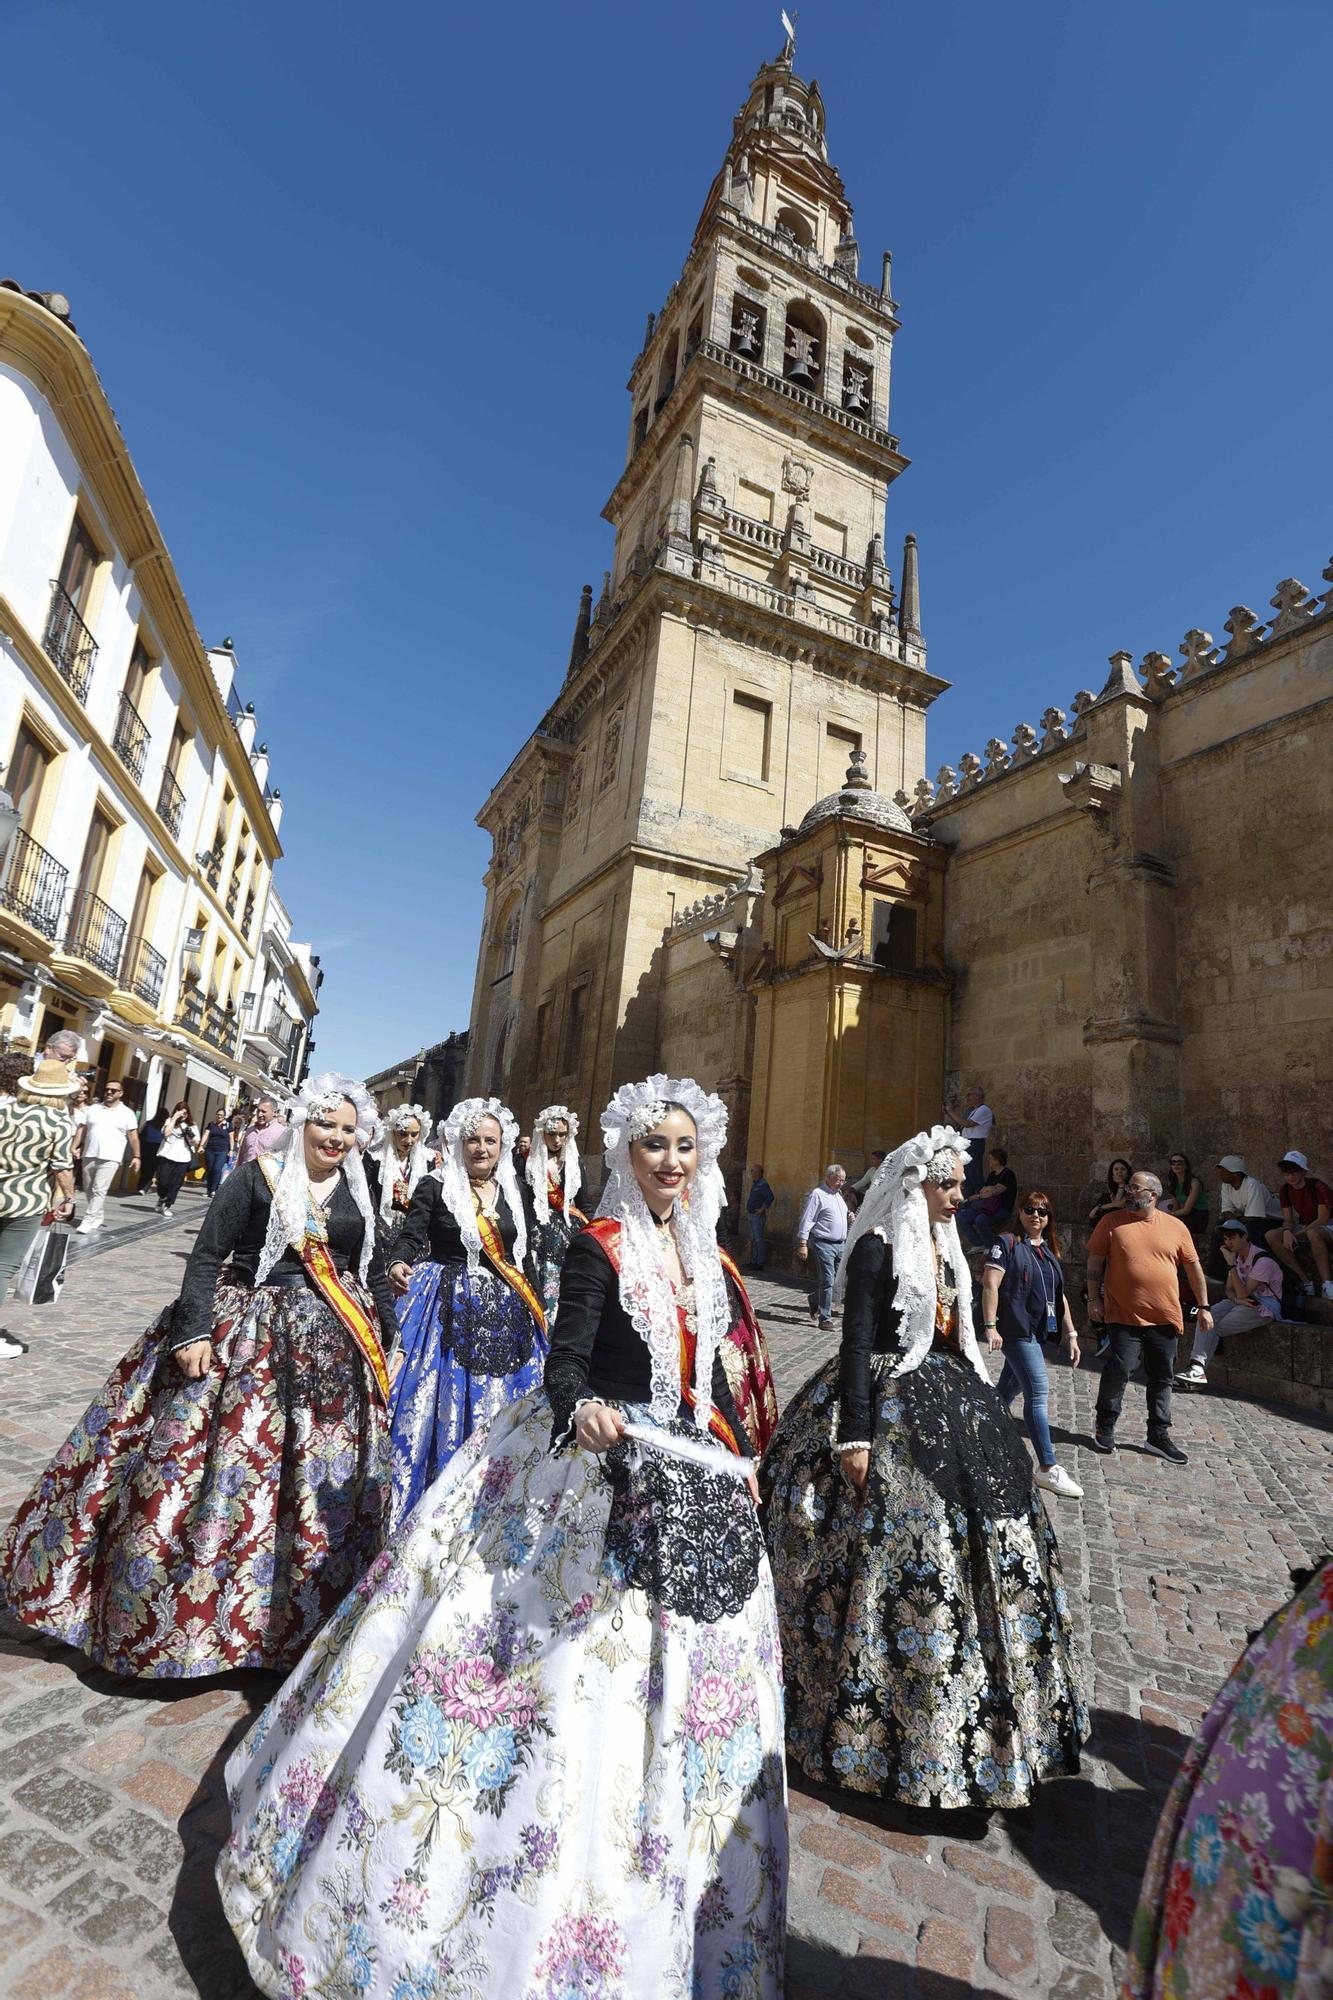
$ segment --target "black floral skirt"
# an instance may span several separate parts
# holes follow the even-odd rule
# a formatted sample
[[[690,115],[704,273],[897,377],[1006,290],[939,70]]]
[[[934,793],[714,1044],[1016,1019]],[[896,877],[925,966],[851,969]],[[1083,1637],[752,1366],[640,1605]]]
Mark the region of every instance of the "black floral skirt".
[[[919,1806],[1023,1806],[1042,1777],[1075,1772],[1088,1729],[1056,1543],[1015,1427],[993,1391],[961,1357],[936,1349],[907,1377],[891,1378],[888,1359],[873,1364],[870,1476],[861,1494],[846,1482],[831,1438],[838,1408],[838,1360],[813,1375],[789,1407],[761,1465],[764,1516],[774,1570],[786,1683],[788,1749],[796,1764],[814,1780]]]

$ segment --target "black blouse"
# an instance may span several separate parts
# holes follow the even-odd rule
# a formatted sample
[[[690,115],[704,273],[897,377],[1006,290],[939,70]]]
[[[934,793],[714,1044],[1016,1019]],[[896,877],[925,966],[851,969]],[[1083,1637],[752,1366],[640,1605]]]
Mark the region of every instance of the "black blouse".
[[[168,1342],[172,1350],[212,1336],[214,1293],[223,1264],[229,1263],[236,1283],[252,1285],[267,1231],[272,1199],[268,1183],[258,1160],[235,1170],[212,1199],[188,1260]],[[338,1184],[326,1207],[327,1247],[340,1274],[358,1266],[365,1225],[343,1174]],[[383,1258],[377,1250],[372,1253],[367,1275],[386,1351],[397,1334],[397,1322]],[[273,1267],[272,1278],[278,1282],[306,1279],[300,1258],[289,1248]]]
[[[392,1254],[391,1262],[413,1265],[425,1257],[437,1263],[464,1262],[468,1254],[458,1223],[446,1203],[441,1181],[432,1173],[419,1180]],[[495,1222],[510,1262],[517,1235],[515,1221],[502,1189],[499,1193]],[[523,1203],[529,1252],[535,1227],[526,1183],[520,1183],[520,1198]]]
[[[837,1442],[868,1442],[871,1438],[871,1356],[900,1352],[900,1314],[895,1306],[896,1284],[890,1247],[876,1231],[870,1229],[856,1242],[848,1262],[840,1358],[840,1407]]]
[[[576,1402],[586,1397],[617,1403],[648,1403],[651,1398],[651,1363],[648,1347],[620,1303],[618,1273],[596,1235],[584,1232],[572,1237],[562,1268],[559,1303],[545,1369],[545,1388],[555,1416],[553,1439],[559,1440],[568,1429]],[[710,1400],[731,1427],[742,1455],[754,1455],[738,1415],[719,1351],[714,1364]],[[740,1310],[730,1275],[725,1279],[734,1322]],[[687,1412],[682,1398],[681,1415]]]

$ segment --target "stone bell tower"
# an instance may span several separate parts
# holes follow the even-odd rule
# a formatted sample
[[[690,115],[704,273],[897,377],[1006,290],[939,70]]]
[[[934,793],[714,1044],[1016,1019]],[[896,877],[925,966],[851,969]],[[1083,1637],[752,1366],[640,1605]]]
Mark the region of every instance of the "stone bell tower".
[[[836,789],[856,752],[878,793],[910,793],[923,772],[925,709],[946,684],[926,672],[914,539],[907,536],[900,601],[884,554],[887,489],[908,464],[888,426],[892,343],[899,325],[886,254],[879,285],[862,283],[851,206],[828,153],[820,88],[794,75],[789,47],[755,76],[705,203],[681,274],[654,315],[630,372],[626,460],[604,509],[616,539],[599,597],[584,587],[564,685],[478,815],[494,841],[471,1027],[468,1088],[503,1094],[524,1120],[545,1100],[563,1100],[589,1119],[621,1080],[652,1070],[661,1059],[663,938],[681,911],[730,888],[816,800]],[[712,1085],[704,1035],[693,1073]]]

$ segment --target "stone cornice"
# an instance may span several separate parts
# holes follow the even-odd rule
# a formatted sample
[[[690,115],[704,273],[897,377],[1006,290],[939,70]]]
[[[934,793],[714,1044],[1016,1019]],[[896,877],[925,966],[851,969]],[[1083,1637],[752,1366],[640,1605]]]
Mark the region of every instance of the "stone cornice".
[[[34,384],[57,418],[78,464],[80,483],[91,494],[130,570],[155,632],[181,682],[186,701],[205,739],[222,751],[228,774],[244,801],[247,816],[270,866],[283,854],[259,784],[218,690],[179,578],[90,355],[80,337],[42,305],[17,292],[0,288],[0,353]]]

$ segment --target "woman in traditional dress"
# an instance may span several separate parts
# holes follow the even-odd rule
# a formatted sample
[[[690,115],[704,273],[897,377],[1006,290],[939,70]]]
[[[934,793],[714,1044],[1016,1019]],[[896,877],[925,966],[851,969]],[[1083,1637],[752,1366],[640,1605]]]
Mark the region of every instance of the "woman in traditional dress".
[[[1054,1536],[1035,1490],[1028,1455],[985,1371],[972,1328],[970,1275],[952,1218],[961,1200],[965,1139],[950,1128],[919,1133],[884,1162],[856,1219],[838,1275],[847,1292],[840,1354],[814,1374],[788,1407],[763,1463],[762,1478],[782,1629],[791,1755],[811,1779],[917,1806],[1022,1807],[1043,1777],[1075,1771],[1088,1725],[1073,1658],[1072,1635]]]
[[[1333,1563],[1327,1561],[1313,1573],[1296,1574],[1297,1593],[1252,1639],[1208,1713],[1180,1768],[1157,1827],[1135,1916],[1122,1992],[1125,2000],[1221,2000],[1223,1996],[1246,1996],[1246,2000],[1312,2000],[1333,1993],[1333,1788],[1328,1747],[1333,1736]]]
[[[534,1223],[533,1263],[548,1326],[553,1322],[558,1301],[561,1269],[571,1237],[586,1225],[588,1218],[575,1204],[581,1185],[581,1168],[577,1146],[578,1116],[564,1105],[550,1105],[539,1113],[534,1123],[531,1146],[524,1171],[532,1196]]]
[[[393,1384],[390,1411],[393,1459],[393,1524],[396,1528],[472,1430],[489,1422],[509,1403],[540,1385],[547,1348],[546,1320],[528,1265],[533,1218],[512,1159],[517,1128],[511,1113],[495,1098],[469,1098],[456,1105],[440,1128],[441,1165],[417,1184],[390,1268],[391,1281],[403,1295],[398,1306],[401,1364]]]
[[[294,1662],[382,1545],[389,1496],[388,1379],[382,1343],[395,1329],[392,1295],[375,1249],[373,1216],[355,1135],[374,1112],[362,1085],[329,1073],[302,1090],[284,1155],[264,1154],[231,1175],[210,1204],[185,1270],[180,1296],[130,1349],[41,1478],[0,1543],[0,1594],[24,1624],[82,1650],[113,1673],[136,1677],[196,1677],[248,1666],[284,1670]]]
[[[367,1163],[367,1175],[376,1207],[377,1242],[387,1262],[391,1261],[409,1210],[413,1192],[431,1166],[426,1140],[430,1130],[430,1115],[423,1106],[409,1103],[392,1107],[383,1120],[384,1139]]]
[[[751,1496],[745,1445],[718,1354],[736,1303],[716,1248],[726,1110],[694,1084],[658,1076],[620,1090],[602,1118],[610,1173],[597,1221],[570,1244],[546,1389],[520,1400],[453,1457],[412,1517],[261,1717],[227,1767],[234,1831],[217,1867],[224,1908],[259,1986],[283,2000],[340,2000],[354,1992],[480,2000],[598,1994],[605,2000],[780,2000],[783,1982],[786,1833],[780,1670],[771,1577]]]

